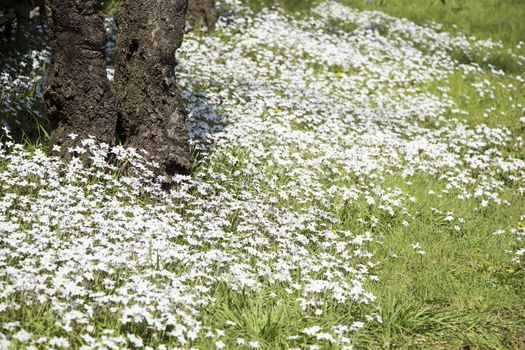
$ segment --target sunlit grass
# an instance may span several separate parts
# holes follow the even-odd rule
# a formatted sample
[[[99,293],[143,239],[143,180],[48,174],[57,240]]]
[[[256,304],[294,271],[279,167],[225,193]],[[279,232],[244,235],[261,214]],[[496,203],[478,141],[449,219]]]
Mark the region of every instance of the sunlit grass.
[[[438,180],[418,176],[413,178],[403,179],[390,178],[385,182],[392,186],[398,186],[417,199],[412,205],[411,212],[415,213],[415,219],[407,228],[395,222],[390,226],[379,227],[376,231],[384,233],[383,242],[375,253],[382,261],[377,271],[382,281],[372,287],[379,297],[382,315],[389,315],[382,326],[372,328],[365,334],[359,335],[364,339],[372,339],[394,348],[420,344],[449,347],[453,344],[493,348],[519,348],[523,346],[520,336],[525,330],[522,323],[524,310],[523,273],[522,268],[511,262],[505,251],[512,248],[512,244],[505,235],[493,235],[499,228],[518,224],[522,209],[515,205],[482,208],[474,201],[459,201],[454,194],[442,193]],[[510,189],[503,197],[514,203],[520,203],[522,196]],[[419,242],[426,254],[420,255],[411,245]],[[450,222],[446,218],[449,213],[453,218]]]
[[[342,0],[343,3],[363,10],[378,10],[397,17],[407,18],[419,24],[424,25],[431,21],[443,24],[446,31],[461,32],[484,39],[500,40],[506,45],[514,47],[524,40],[525,24],[521,19],[525,17],[525,3],[519,0],[426,0]]]

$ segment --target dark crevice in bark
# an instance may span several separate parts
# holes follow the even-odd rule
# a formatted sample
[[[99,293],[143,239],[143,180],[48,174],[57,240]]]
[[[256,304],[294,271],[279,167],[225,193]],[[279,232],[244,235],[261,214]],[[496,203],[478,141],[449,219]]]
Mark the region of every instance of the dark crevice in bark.
[[[137,52],[139,48],[139,44],[138,40],[134,39],[132,39],[126,57],[127,60],[130,60],[133,55]]]

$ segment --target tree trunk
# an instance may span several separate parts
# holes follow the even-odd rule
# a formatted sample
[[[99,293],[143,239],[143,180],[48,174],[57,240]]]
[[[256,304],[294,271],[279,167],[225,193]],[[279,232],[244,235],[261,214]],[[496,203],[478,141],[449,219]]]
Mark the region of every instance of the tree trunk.
[[[48,115],[52,125],[51,143],[62,147],[58,154],[68,159],[68,148],[76,146],[81,139],[92,136],[99,141],[112,145],[115,141],[117,120],[114,93],[106,74],[105,57],[105,49],[106,37],[101,10],[100,0],[48,0],[48,15],[50,34],[50,44],[52,56],[52,64],[49,72],[44,94]],[[79,136],[75,139],[68,136],[72,133]]]
[[[118,134],[125,146],[147,150],[150,159],[159,164],[162,175],[171,175],[175,173],[188,173],[190,164],[190,157],[186,120],[186,114],[177,89],[174,71],[175,61],[175,50],[180,47],[184,31],[187,0],[157,0],[153,1],[135,0],[122,0],[116,14],[116,21],[119,31],[117,42],[115,83],[119,116]]]
[[[189,0],[188,5],[187,22],[191,28],[204,28],[210,30],[214,28],[216,23],[218,19],[218,13],[215,7],[215,0]]]

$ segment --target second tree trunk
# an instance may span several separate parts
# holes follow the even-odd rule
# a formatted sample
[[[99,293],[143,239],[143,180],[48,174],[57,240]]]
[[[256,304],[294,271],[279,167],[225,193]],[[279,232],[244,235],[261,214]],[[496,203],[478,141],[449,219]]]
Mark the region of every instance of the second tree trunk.
[[[175,61],[175,50],[181,46],[185,24],[185,15],[187,8],[187,0],[158,0],[154,1],[132,0],[122,0],[116,15],[116,20],[119,31],[117,42],[115,82],[119,115],[119,136],[126,146],[146,150],[149,154],[147,158],[159,163],[161,174],[188,173],[190,164],[190,158],[186,122],[186,113],[180,99],[176,84],[174,71]]]

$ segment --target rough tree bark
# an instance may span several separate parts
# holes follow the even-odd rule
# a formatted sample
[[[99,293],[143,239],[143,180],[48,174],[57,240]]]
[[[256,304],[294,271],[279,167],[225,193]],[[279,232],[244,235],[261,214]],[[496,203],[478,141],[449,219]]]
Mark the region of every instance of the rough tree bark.
[[[185,16],[187,9],[187,0],[157,0],[153,1],[135,0],[122,0],[116,14],[116,21],[119,31],[117,42],[115,82],[119,115],[118,133],[125,146],[146,150],[149,154],[149,158],[159,164],[162,175],[170,175],[176,173],[188,173],[191,159],[189,149],[186,122],[186,112],[181,102],[177,88],[174,72],[175,60],[175,50],[181,46],[185,24]]]
[[[216,23],[218,19],[218,13],[215,7],[215,0],[188,0],[188,6],[187,21],[190,28],[203,28],[211,30],[214,28]]]
[[[63,147],[58,153],[64,158],[68,158],[68,148],[75,146],[81,139],[92,136],[99,141],[114,144],[116,136],[116,123],[117,119],[114,92],[106,76],[105,55],[105,49],[106,37],[101,10],[100,0],[84,0],[80,1],[64,0],[48,0],[48,16],[50,31],[50,44],[52,56],[52,62],[44,92],[48,116],[52,124],[51,143]],[[72,133],[77,134],[78,138],[74,140],[67,135]]]

